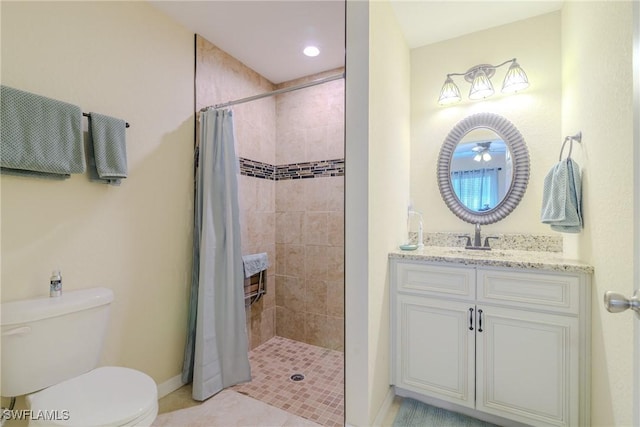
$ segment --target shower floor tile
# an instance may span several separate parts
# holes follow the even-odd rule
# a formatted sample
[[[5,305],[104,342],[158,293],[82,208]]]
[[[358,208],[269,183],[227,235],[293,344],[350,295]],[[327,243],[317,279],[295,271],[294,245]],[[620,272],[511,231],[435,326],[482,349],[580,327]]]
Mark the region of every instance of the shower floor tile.
[[[323,348],[276,336],[251,351],[249,355],[252,372],[252,382],[233,386],[233,390],[327,427],[344,425],[344,353],[337,351]],[[293,374],[304,374],[304,379],[300,381],[291,380]]]

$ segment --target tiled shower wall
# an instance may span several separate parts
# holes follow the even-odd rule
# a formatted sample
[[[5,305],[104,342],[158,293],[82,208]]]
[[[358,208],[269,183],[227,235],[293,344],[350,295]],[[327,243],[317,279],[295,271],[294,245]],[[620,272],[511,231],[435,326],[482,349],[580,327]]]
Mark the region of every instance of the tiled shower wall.
[[[276,335],[343,351],[344,306],[343,178],[344,168],[343,119],[344,115],[344,80],[332,82],[235,106],[233,111],[236,134],[236,153],[240,157],[242,174],[239,179],[242,243],[243,254],[267,252],[271,264],[267,276],[267,294],[247,310],[247,329],[252,349]],[[343,71],[339,70],[276,86],[203,38],[196,37],[196,109],[273,90]]]
[[[332,349],[343,350],[344,328],[344,168],[344,80],[341,79],[277,96],[276,108],[277,133],[276,160],[278,165],[289,165],[289,170],[314,166],[318,169],[333,168],[329,176],[278,180],[276,184],[276,301],[277,309],[276,334],[280,336]],[[287,83],[295,84],[336,74],[343,70],[335,71]],[[320,166],[313,162],[326,161]]]

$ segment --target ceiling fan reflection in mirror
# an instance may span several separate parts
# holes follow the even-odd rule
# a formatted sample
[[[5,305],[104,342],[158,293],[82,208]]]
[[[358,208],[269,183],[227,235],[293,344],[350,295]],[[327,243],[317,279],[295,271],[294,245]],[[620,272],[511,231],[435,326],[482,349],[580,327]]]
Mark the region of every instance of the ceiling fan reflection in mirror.
[[[475,147],[470,150],[476,153],[472,160],[478,162],[482,161],[489,162],[492,158],[490,153],[490,149],[491,141],[485,142],[477,142]]]

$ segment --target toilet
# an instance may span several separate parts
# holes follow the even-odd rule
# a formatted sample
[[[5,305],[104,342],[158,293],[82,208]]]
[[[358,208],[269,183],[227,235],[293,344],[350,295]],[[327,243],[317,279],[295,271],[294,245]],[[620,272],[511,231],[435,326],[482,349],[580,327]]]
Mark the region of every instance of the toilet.
[[[157,416],[158,409],[156,384],[148,375],[133,369],[109,366],[97,368],[107,328],[113,292],[105,287],[64,292],[60,297],[46,297],[3,303],[0,308],[1,346],[1,391],[4,398],[24,395],[31,417],[29,426],[67,426],[72,427],[109,426],[150,426]]]

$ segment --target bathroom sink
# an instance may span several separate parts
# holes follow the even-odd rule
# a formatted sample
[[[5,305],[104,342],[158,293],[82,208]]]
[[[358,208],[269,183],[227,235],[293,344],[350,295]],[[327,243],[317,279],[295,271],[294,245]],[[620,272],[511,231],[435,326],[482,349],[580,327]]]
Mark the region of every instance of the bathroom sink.
[[[512,255],[505,251],[501,250],[482,250],[466,249],[462,247],[455,247],[453,248],[446,248],[442,250],[443,254],[450,255],[458,256],[468,258],[474,258],[497,259],[502,259],[511,257]]]

